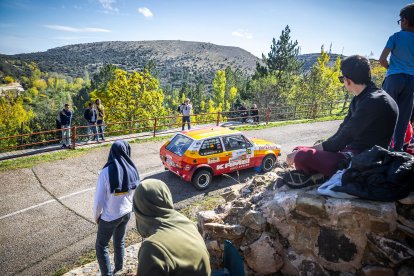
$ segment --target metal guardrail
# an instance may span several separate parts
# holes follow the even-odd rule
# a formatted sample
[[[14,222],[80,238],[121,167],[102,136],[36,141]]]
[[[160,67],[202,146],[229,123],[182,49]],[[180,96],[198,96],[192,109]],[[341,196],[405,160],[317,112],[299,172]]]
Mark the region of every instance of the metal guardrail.
[[[278,106],[258,109],[258,115],[252,115],[251,110],[240,110],[210,113],[205,113],[189,115],[192,119],[191,125],[213,124],[218,126],[222,123],[230,122],[249,123],[257,123],[261,122],[267,124],[272,121],[279,121],[323,117],[335,114],[335,108],[347,108],[346,103],[342,102],[326,103],[310,104],[294,106]],[[180,131],[182,125],[181,121],[182,115],[177,115],[151,118],[146,120],[138,120],[119,122],[112,122],[101,125],[107,129],[103,132],[108,139],[102,142],[109,142],[118,139],[122,136],[127,135],[128,139],[135,139],[149,137],[154,137]],[[4,137],[0,137],[0,153],[9,152],[7,156],[0,156],[0,160],[38,153],[32,150],[44,146],[51,145],[55,145],[53,150],[58,149],[55,144],[59,144],[61,140],[62,129],[54,129],[45,131],[32,133],[22,134]],[[84,143],[89,136],[95,136],[93,132],[89,135],[87,133],[88,125],[81,126],[73,126],[69,128],[71,133],[70,140],[72,149],[81,146],[98,143],[99,142]],[[13,154],[13,152],[22,149],[28,149],[27,153]],[[1,146],[2,141],[9,141],[6,146]]]

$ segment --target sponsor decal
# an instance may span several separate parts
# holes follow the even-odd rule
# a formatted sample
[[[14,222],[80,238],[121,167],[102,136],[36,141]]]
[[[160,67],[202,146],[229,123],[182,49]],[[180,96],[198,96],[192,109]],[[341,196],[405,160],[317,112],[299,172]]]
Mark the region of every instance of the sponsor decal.
[[[275,145],[259,145],[258,148],[260,150],[274,150],[279,148]]]
[[[247,154],[251,154],[251,149],[249,147],[247,150]]]
[[[210,157],[212,158],[208,158],[207,163],[209,164],[216,163],[220,161],[220,158],[218,157]]]
[[[250,161],[250,159],[246,159],[242,160],[236,160],[228,162],[229,163],[221,164],[217,165],[216,168],[218,170],[222,170],[226,168],[230,168],[243,167],[247,167],[249,165]]]

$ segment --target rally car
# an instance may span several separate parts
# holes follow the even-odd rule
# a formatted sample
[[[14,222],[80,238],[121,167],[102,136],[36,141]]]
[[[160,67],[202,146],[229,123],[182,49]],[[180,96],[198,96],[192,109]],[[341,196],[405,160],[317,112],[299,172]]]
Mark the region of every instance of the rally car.
[[[166,170],[169,170],[188,182],[192,182],[195,187],[199,190],[207,189],[211,182],[213,176],[253,167],[265,172],[270,171],[275,165],[277,157],[280,156],[280,146],[268,141],[254,138],[250,139],[244,136],[241,132],[222,127],[207,128],[185,131],[176,134],[163,145],[160,150],[160,157]]]

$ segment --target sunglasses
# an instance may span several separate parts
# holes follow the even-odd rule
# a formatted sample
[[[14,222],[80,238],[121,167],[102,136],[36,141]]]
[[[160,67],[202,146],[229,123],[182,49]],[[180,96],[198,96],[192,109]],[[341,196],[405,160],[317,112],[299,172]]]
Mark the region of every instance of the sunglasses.
[[[344,83],[344,76],[339,76],[338,79],[341,83]]]
[[[403,19],[399,19],[398,21],[397,19],[397,24],[400,25],[400,24],[402,20]]]

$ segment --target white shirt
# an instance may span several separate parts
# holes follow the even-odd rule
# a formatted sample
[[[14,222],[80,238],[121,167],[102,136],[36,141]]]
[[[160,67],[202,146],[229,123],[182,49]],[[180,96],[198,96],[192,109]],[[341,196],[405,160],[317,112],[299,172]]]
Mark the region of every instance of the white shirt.
[[[100,172],[96,187],[95,197],[94,202],[93,211],[93,215],[96,223],[99,217],[105,221],[112,221],[117,219],[132,211],[133,199],[134,190],[130,190],[127,194],[115,195],[114,193],[110,194],[110,185],[109,181],[108,166]]]
[[[190,104],[186,104],[182,106],[181,105],[181,109],[183,116],[190,116],[191,108],[192,110],[192,105]]]

